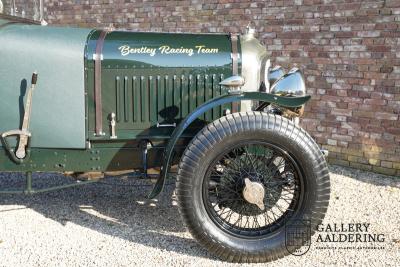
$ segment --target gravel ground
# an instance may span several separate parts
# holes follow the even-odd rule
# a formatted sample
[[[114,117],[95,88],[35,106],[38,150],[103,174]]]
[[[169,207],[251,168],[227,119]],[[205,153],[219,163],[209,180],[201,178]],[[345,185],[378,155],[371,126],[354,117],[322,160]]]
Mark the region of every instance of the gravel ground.
[[[205,266],[240,266],[237,264],[230,264],[220,261],[208,253],[196,243],[182,224],[173,195],[174,184],[168,185],[166,192],[156,200],[148,200],[144,197],[150,191],[149,182],[136,179],[107,178],[102,184],[92,184],[77,188],[31,196],[17,195],[0,197],[0,266],[132,266],[136,265],[153,266],[180,266],[184,265]],[[384,234],[385,242],[379,244],[379,249],[344,249],[352,243],[317,243],[315,235],[309,252],[302,256],[289,256],[268,264],[270,266],[314,266],[319,265],[398,266],[400,259],[400,178],[385,176],[331,165],[331,177],[332,189],[331,200],[324,224],[370,223],[369,234]],[[23,175],[0,173],[0,186],[16,187],[23,184]],[[63,176],[47,173],[39,176],[44,179],[36,179],[35,186],[41,187],[66,181]],[[132,183],[141,187],[131,187]],[[39,174],[35,174],[33,179],[38,178]]]

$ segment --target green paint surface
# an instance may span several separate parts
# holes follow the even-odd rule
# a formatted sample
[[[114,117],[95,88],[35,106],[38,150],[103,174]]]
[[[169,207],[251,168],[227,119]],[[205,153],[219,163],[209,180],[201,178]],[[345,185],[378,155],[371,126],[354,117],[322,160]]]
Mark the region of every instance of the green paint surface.
[[[88,44],[88,77],[87,81],[88,97],[89,139],[95,140],[102,139],[109,140],[109,118],[111,113],[115,113],[117,118],[116,131],[119,140],[141,138],[169,138],[174,127],[157,127],[157,126],[177,124],[192,111],[203,103],[219,95],[227,93],[227,88],[220,87],[219,82],[232,74],[231,43],[229,35],[223,34],[192,34],[125,32],[115,31],[107,35],[103,46],[102,79],[103,129],[105,136],[95,137],[94,133],[95,123],[95,111],[93,90],[94,82],[92,56],[95,52],[99,32],[93,33]],[[216,108],[199,118],[198,127],[204,125],[199,122],[206,122],[221,117],[224,109],[231,109],[231,105]]]
[[[14,23],[0,18],[0,133],[10,130],[20,128],[22,122],[26,89],[30,87],[31,75],[36,70],[39,74],[38,83],[33,95],[30,129],[32,133],[32,148],[85,148],[86,135],[85,118],[84,61],[85,45],[91,29],[85,29],[54,27]]]

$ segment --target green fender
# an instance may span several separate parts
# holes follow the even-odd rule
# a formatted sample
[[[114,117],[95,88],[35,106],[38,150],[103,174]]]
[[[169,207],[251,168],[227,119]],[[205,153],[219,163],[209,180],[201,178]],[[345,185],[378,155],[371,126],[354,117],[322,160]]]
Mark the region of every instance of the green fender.
[[[312,97],[308,95],[299,97],[286,97],[260,92],[242,92],[240,93],[223,95],[212,99],[206,102],[190,113],[178,126],[174,131],[168,143],[163,156],[163,164],[160,175],[153,189],[148,198],[154,198],[161,192],[164,186],[169,170],[175,145],[182,134],[189,125],[196,119],[206,112],[216,107],[224,104],[246,100],[256,100],[271,103],[285,107],[299,107],[306,103]]]

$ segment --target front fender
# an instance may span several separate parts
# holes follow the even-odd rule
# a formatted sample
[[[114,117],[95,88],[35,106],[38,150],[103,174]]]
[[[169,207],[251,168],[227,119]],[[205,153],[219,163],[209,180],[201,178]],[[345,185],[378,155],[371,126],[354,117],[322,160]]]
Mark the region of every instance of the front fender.
[[[181,122],[174,131],[168,143],[163,156],[163,164],[160,175],[153,189],[148,198],[154,198],[161,192],[164,186],[169,170],[175,145],[182,134],[192,122],[206,112],[214,108],[228,103],[237,102],[245,100],[253,100],[271,103],[285,107],[299,107],[306,103],[312,96],[307,95],[299,97],[284,97],[261,92],[243,92],[236,94],[229,94],[220,96],[212,99],[204,103],[192,112],[184,119]]]

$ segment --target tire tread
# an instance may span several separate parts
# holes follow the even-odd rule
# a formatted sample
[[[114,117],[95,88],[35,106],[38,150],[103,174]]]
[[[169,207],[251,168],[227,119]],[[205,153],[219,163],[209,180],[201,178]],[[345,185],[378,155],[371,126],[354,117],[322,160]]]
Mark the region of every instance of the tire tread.
[[[329,173],[325,159],[317,144],[305,130],[297,126],[287,119],[280,116],[261,112],[242,112],[240,113],[234,113],[221,118],[211,123],[205,127],[193,138],[183,154],[179,167],[177,178],[177,194],[179,211],[190,232],[195,239],[212,253],[225,260],[231,262],[267,262],[279,259],[289,254],[284,244],[276,248],[271,247],[265,251],[249,252],[244,249],[238,249],[238,247],[229,247],[223,244],[205,229],[194,215],[194,208],[191,204],[192,197],[190,193],[193,188],[193,181],[196,175],[196,170],[199,166],[199,162],[208,155],[205,151],[213,150],[213,146],[228,137],[244,131],[254,131],[258,130],[273,131],[285,136],[292,142],[296,143],[302,147],[313,162],[313,169],[316,177],[315,182],[317,187],[316,192],[318,196],[310,216],[313,225],[321,223],[328,206],[330,195],[330,188]]]

